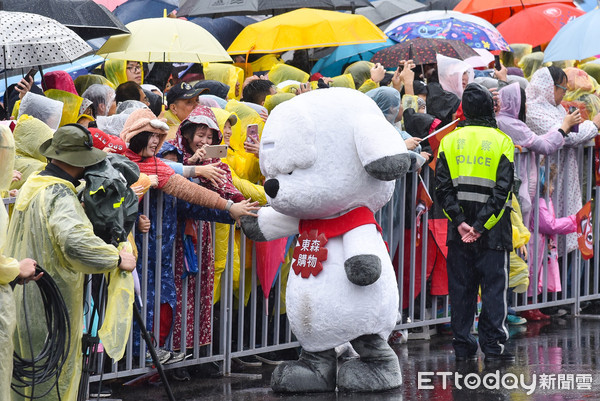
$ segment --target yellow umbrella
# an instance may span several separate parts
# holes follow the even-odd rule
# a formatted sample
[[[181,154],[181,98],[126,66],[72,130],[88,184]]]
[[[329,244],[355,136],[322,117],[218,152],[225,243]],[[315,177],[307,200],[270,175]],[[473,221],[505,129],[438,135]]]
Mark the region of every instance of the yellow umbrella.
[[[382,31],[365,17],[361,15],[341,13],[341,12],[302,8],[249,25],[238,35],[228,49],[228,54],[265,53],[285,52],[289,50],[322,47],[326,47],[364,43],[383,42],[388,38]]]
[[[134,21],[126,25],[131,34],[118,35],[110,37],[106,42],[96,53],[104,58],[132,60],[147,62],[192,62],[196,63],[207,62],[232,61],[230,57],[220,43],[205,29],[189,21],[173,18],[152,18]]]

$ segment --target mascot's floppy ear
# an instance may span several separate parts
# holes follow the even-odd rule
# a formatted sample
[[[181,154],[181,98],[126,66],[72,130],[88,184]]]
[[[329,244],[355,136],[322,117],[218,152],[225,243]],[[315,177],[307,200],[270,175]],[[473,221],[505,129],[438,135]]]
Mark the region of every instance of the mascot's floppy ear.
[[[405,175],[410,166],[410,157],[403,139],[399,132],[384,118],[374,118],[374,115],[363,114],[354,119],[354,139],[358,155],[361,162],[368,174],[377,179],[384,181],[388,181],[397,179]]]

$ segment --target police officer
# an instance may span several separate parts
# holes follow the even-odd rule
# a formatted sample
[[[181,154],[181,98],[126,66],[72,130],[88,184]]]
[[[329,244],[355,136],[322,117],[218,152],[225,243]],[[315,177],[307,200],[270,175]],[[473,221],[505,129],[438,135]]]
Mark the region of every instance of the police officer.
[[[478,290],[481,285],[482,307],[478,325],[479,343],[487,361],[513,361],[515,356],[505,350],[504,344],[509,337],[506,325],[509,253],[512,249],[512,233],[509,208],[514,171],[514,146],[511,139],[497,128],[494,112],[494,100],[489,90],[479,84],[471,83],[465,89],[462,100],[463,111],[466,119],[458,129],[445,136],[440,143],[436,172],[436,195],[448,219],[448,250],[447,263],[453,342],[457,362],[477,360],[477,346],[476,338],[470,332],[476,311]]]

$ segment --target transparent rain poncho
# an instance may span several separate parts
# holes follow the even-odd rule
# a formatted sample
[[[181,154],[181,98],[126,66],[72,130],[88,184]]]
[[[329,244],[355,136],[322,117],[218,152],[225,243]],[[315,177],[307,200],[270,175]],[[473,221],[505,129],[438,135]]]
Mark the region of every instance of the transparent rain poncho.
[[[11,288],[9,284],[19,275],[19,264],[17,260],[6,256],[5,246],[7,239],[7,229],[9,217],[3,204],[0,208],[0,253],[0,311],[0,365],[0,400],[10,400],[10,386],[13,368],[13,334],[16,322],[15,305]],[[0,194],[8,191],[12,176],[15,147],[10,129],[6,126],[0,126]]]
[[[57,100],[51,99],[47,97],[28,92],[20,102],[18,109],[18,118],[25,114],[29,115],[38,119],[45,123],[54,131],[59,127],[61,121],[63,109],[63,103]]]
[[[106,85],[93,84],[87,88],[87,89],[82,95],[82,97],[91,101],[94,106],[96,112],[96,116],[107,116],[109,112],[110,108],[112,104],[115,100],[115,91],[110,87]],[[99,107],[102,105],[104,107]],[[102,109],[102,112],[99,110]]]
[[[81,375],[82,361],[81,352],[82,346],[84,274],[96,274],[111,271],[117,267],[119,255],[117,249],[94,235],[93,228],[82,207],[73,184],[62,179],[50,176],[32,175],[21,189],[15,205],[8,231],[8,239],[5,252],[19,260],[28,257],[32,258],[47,271],[56,283],[65,301],[70,321],[70,334],[71,342],[69,352],[58,381],[61,400],[76,400]],[[27,294],[29,334],[26,329],[23,307],[23,286],[16,286],[14,294],[17,316],[17,329],[15,337],[15,348],[22,357],[31,358],[29,338],[30,336],[34,353],[38,354],[47,336],[46,322],[43,308],[39,306],[41,301],[39,291],[35,285],[27,284]],[[50,383],[44,383],[35,387],[36,394],[43,394],[49,387]],[[43,400],[57,400],[58,396],[54,388]],[[23,399],[13,395],[13,400]],[[31,388],[27,388],[26,393],[31,393]]]
[[[216,80],[229,86],[228,98],[233,99],[240,100],[242,92],[242,85],[244,81],[244,71],[240,68],[232,65],[219,63],[204,63],[203,68],[205,79],[210,80]],[[236,90],[236,83],[237,85],[237,93]]]

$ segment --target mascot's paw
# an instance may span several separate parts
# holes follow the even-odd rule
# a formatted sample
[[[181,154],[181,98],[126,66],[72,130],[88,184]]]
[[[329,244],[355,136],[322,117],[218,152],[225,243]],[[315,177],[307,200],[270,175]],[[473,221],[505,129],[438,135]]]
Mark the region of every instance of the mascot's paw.
[[[403,177],[409,169],[411,163],[409,153],[404,153],[391,156],[387,156],[374,161],[365,166],[365,169],[370,176],[383,181],[391,181]]]
[[[378,280],[381,274],[381,259],[377,256],[368,254],[366,255],[357,255],[351,257],[344,262],[345,271],[349,281],[356,285],[365,286],[372,284]]]
[[[250,239],[254,241],[262,242],[267,241],[259,227],[258,218],[251,216],[241,216],[240,219],[242,229],[245,235]]]
[[[368,335],[362,336],[351,342],[361,359],[357,359],[346,362],[340,367],[338,374],[338,390],[346,392],[376,392],[389,390],[401,386],[402,382],[402,378],[398,358],[395,353],[383,339],[377,335]]]
[[[288,393],[305,392],[330,392],[335,391],[336,383],[337,357],[334,349],[321,352],[308,352],[303,350],[298,361],[291,361],[280,364],[272,373],[271,384],[272,389],[276,392]]]

